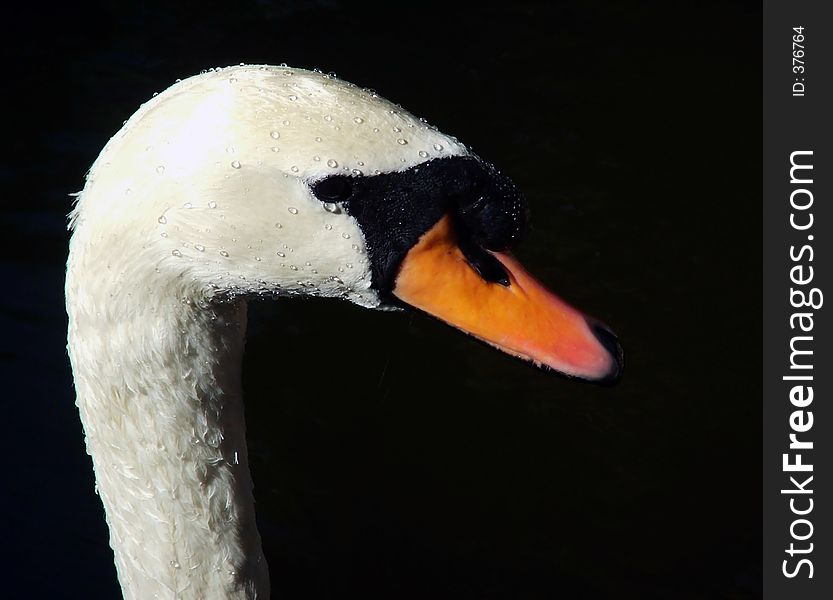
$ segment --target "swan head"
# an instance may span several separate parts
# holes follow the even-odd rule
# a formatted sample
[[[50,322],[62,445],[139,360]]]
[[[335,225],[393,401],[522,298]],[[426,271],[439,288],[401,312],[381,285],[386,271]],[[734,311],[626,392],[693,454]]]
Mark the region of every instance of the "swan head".
[[[145,276],[175,282],[200,302],[210,303],[257,295],[306,295],[344,298],[369,308],[417,307],[504,351],[566,375],[599,382],[613,382],[621,375],[621,348],[607,328],[564,303],[529,275],[508,252],[524,232],[528,212],[522,195],[508,178],[461,143],[372,92],[320,73],[284,67],[242,66],[212,71],[181,81],[144,105],[112,140],[92,168],[73,216],[77,240],[107,244],[121,257],[123,271],[153,267]]]

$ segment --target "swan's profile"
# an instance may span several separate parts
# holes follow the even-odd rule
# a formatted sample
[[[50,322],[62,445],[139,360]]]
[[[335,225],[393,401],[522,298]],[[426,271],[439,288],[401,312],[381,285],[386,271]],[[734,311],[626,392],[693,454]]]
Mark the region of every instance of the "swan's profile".
[[[600,381],[616,380],[621,370],[621,350],[610,332],[548,293],[506,252],[521,232],[526,215],[521,196],[510,181],[459,143],[375,94],[322,74],[284,67],[242,66],[212,71],[181,81],[142,106],[107,144],[90,171],[71,217],[72,236],[67,271],[68,344],[81,418],[107,518],[120,583],[127,598],[268,598],[268,573],[256,527],[245,439],[240,372],[246,324],[246,299],[255,296],[307,295],[341,297],[368,308],[382,308],[402,301],[434,315],[507,352],[574,377]]]

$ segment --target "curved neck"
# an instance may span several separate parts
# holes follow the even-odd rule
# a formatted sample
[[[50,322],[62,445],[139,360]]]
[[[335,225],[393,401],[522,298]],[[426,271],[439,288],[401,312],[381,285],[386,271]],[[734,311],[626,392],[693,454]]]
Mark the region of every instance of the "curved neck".
[[[94,304],[75,283],[72,268],[67,277],[67,304],[69,316],[69,350],[88,452],[93,458],[98,492],[104,504],[120,583],[126,598],[266,598],[269,594],[268,573],[256,527],[247,455],[240,372],[246,325],[246,302],[199,307],[172,292],[169,297],[144,297],[133,307],[128,294],[119,294],[120,310],[115,315]]]

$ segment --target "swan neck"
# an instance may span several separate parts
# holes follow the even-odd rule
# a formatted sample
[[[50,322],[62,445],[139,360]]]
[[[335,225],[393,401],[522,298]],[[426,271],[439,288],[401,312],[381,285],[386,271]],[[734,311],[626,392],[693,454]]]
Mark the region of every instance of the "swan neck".
[[[128,298],[116,291],[108,295],[107,312],[88,292],[95,285],[77,286],[78,279],[70,267],[67,280],[67,305],[69,316],[69,353],[73,368],[79,409],[96,475],[96,487],[105,508],[119,578],[125,598],[266,598],[269,594],[268,572],[256,526],[246,444],[240,373],[246,326],[246,304],[242,301],[209,305],[183,300],[182,290],[157,297]]]

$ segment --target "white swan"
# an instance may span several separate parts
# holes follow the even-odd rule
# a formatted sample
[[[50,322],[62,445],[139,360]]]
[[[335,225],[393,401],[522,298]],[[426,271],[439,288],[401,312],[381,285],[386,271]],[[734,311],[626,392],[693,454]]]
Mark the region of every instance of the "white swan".
[[[268,598],[268,573],[255,523],[245,438],[240,375],[248,296],[300,294],[341,297],[370,308],[386,307],[398,299],[426,311],[510,353],[578,378],[614,380],[621,371],[621,351],[611,334],[540,287],[504,250],[516,239],[526,216],[520,196],[508,180],[457,142],[371,92],[318,73],[282,67],[241,66],[207,72],[178,83],[142,106],[108,143],[92,167],[71,217],[72,236],[67,271],[68,346],[88,452],[93,458],[98,491],[105,508],[120,583],[126,598]]]

